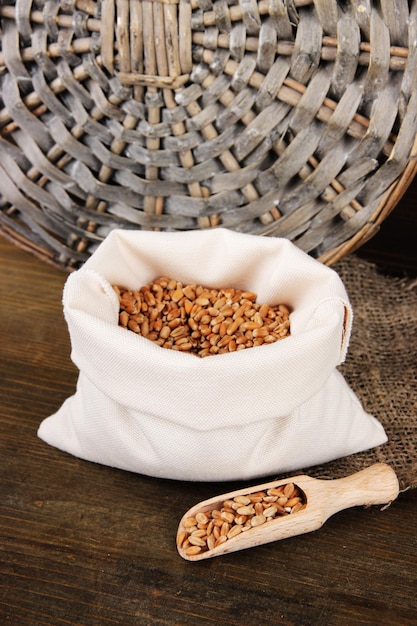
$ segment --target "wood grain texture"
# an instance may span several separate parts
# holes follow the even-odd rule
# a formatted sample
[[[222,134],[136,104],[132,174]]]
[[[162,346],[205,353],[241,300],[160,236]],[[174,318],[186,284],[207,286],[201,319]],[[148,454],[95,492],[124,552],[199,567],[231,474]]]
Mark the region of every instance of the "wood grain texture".
[[[358,507],[338,513],[316,532],[199,563],[188,563],[179,557],[175,543],[177,524],[186,510],[199,501],[245,484],[197,484],[155,479],[81,461],[46,445],[35,436],[41,419],[55,411],[74,390],[78,373],[70,360],[69,334],[62,314],[61,295],[66,275],[0,239],[0,601],[0,623],[17,626],[165,626],[212,625],[245,626],[257,623],[288,626],[384,624],[388,626],[415,626],[417,611],[417,573],[416,490],[404,493],[387,509]]]

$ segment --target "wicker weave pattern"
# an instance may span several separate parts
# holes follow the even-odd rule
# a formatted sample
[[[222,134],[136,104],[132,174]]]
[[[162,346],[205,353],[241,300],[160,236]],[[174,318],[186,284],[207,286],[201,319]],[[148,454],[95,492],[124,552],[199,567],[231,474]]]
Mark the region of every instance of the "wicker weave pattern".
[[[396,204],[415,174],[417,119],[417,1],[379,0],[160,0],[5,0],[0,8],[1,30],[0,75],[0,228],[6,236],[68,271],[83,262],[114,227],[171,230],[223,227],[264,235],[286,237],[326,264],[333,263],[371,237]]]

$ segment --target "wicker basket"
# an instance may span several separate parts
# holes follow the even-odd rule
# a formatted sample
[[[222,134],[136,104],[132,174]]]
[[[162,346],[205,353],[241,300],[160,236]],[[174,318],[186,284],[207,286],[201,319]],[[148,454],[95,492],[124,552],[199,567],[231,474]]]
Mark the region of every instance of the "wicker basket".
[[[417,146],[417,1],[389,0],[93,0],[4,0],[0,7],[2,49],[0,53],[0,225],[3,235],[67,271],[79,266],[113,228],[167,230],[189,230],[221,226],[243,232],[287,238],[322,262],[331,264],[370,238],[397,202],[415,175]]]

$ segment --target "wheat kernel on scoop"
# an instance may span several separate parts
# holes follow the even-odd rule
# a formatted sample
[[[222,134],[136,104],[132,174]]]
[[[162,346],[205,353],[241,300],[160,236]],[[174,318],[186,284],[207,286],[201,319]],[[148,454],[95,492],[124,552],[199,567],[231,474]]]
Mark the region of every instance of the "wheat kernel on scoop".
[[[252,503],[261,502],[266,494],[263,492],[254,492],[249,495],[249,497]]]
[[[279,496],[273,496],[267,495],[266,497],[265,495],[264,502],[267,503],[272,503],[277,501],[278,497]]]
[[[259,515],[263,514],[264,508],[262,502],[257,502],[254,504],[255,514],[255,515]]]
[[[184,522],[185,529],[186,528],[190,528],[188,527],[196,526],[197,522],[196,518],[194,517],[188,517]]]
[[[209,517],[204,513],[200,512],[195,515],[195,519],[198,525],[199,524],[208,524],[209,522]]]
[[[208,550],[212,550],[215,546],[216,539],[214,535],[212,534],[207,537],[207,546]]]
[[[263,514],[266,518],[271,517],[272,517],[276,514],[278,510],[276,506],[272,505],[265,509],[264,508]]]
[[[231,527],[227,534],[227,538],[230,539],[231,539],[236,536],[242,532],[242,529],[240,525],[235,525]]]
[[[255,510],[253,506],[249,505],[251,506],[245,506],[239,507],[236,511],[237,514],[242,515],[253,515],[255,514]]]
[[[284,495],[288,498],[292,497],[293,493],[295,488],[293,483],[287,483],[284,488]]]
[[[235,516],[235,514],[231,512],[227,511],[222,511],[221,516],[223,520],[230,524],[232,524],[234,520]]]
[[[203,539],[199,537],[197,537],[192,534],[192,535],[189,536],[188,539],[191,545],[195,546],[204,547],[206,546],[206,541]]]
[[[194,545],[192,546],[191,546],[185,550],[185,554],[188,556],[192,556],[196,555],[200,553],[203,547]]]
[[[236,496],[233,498],[234,502],[244,505],[249,505],[251,501],[249,497],[244,495],[239,495],[241,496]]]
[[[216,547],[227,541],[227,539],[228,539],[226,535],[221,535],[216,539],[215,543],[215,547]]]
[[[299,497],[295,496],[291,498],[286,502],[286,507],[293,507],[301,501],[301,500]]]

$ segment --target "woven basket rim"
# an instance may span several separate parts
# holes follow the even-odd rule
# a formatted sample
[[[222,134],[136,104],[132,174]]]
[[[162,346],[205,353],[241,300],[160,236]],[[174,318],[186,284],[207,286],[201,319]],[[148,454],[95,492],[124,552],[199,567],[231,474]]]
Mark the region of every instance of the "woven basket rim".
[[[222,227],[264,236],[285,237],[325,264],[332,265],[373,237],[397,204],[417,173],[417,54],[413,45],[417,28],[417,3],[324,0],[139,0],[130,4],[109,0],[62,0],[55,4],[40,0],[9,0],[0,7],[0,232],[9,240],[48,263],[70,272],[80,266],[113,228],[164,230],[187,230]]]

